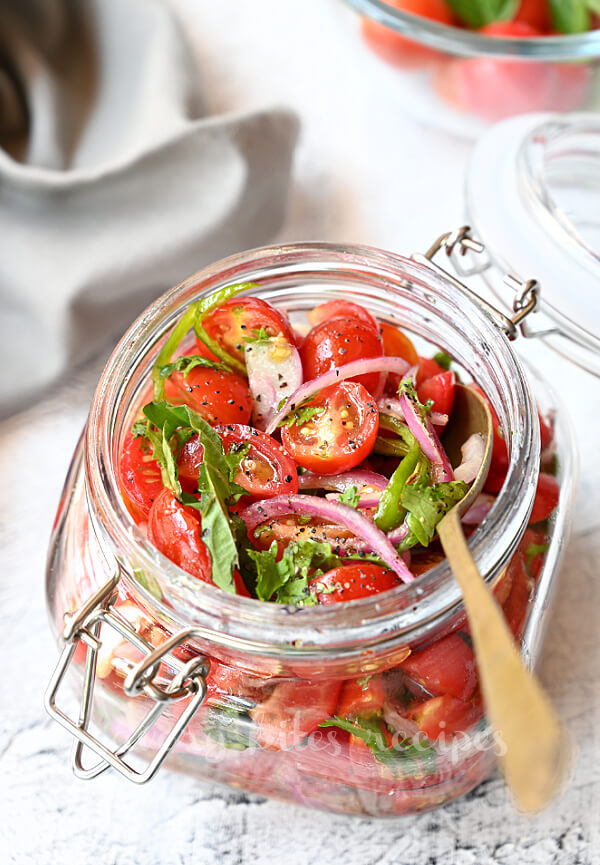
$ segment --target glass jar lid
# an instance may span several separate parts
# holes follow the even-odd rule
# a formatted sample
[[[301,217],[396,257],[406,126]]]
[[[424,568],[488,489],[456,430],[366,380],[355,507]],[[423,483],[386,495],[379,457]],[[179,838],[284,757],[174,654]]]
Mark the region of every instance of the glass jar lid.
[[[512,306],[506,287],[498,278],[498,271],[534,275],[541,286],[538,308],[542,314],[524,327],[525,336],[540,337],[560,353],[594,374],[600,375],[600,120],[593,114],[564,115],[548,114],[529,114],[512,118],[491,128],[477,143],[467,172],[466,199],[469,220],[477,237],[484,243],[490,259],[479,271],[488,285],[507,305]]]

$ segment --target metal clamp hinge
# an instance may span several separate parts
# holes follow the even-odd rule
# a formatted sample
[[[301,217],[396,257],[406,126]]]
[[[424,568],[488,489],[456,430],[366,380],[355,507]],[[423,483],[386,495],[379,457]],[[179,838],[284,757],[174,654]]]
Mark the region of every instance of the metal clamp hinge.
[[[78,777],[88,779],[95,777],[111,766],[137,784],[145,783],[154,776],[206,697],[206,679],[209,669],[209,660],[200,654],[186,663],[174,656],[172,651],[189,639],[189,630],[176,634],[156,648],[139,635],[114,606],[120,573],[117,573],[72,615],[66,614],[63,634],[64,648],[45,695],[45,706],[50,715],[75,737],[72,754],[72,768]],[[125,694],[133,698],[145,694],[154,703],[145,717],[122,744],[111,750],[90,732],[97,656],[102,644],[101,628],[112,628],[144,655],[140,663],[125,661],[127,675],[123,687]],[[124,758],[153,726],[168,705],[189,697],[188,703],[145,768],[139,772]],[[74,720],[62,711],[56,704],[57,694],[79,644],[86,645],[85,668],[79,718]],[[82,757],[86,746],[101,759],[88,769],[83,766]],[[160,670],[169,667],[176,674],[165,684]]]
[[[496,320],[508,338],[513,341],[523,329],[522,325],[527,316],[538,307],[540,287],[535,279],[524,281],[510,275],[504,276],[504,282],[516,293],[513,305],[514,316],[510,317],[476,293],[453,275],[432,261],[437,253],[444,250],[449,258],[455,253],[464,257],[468,252],[479,254],[484,253],[485,246],[470,235],[470,226],[463,226],[454,231],[441,235],[425,253],[412,255],[413,260],[425,264],[444,276],[467,293]],[[490,266],[489,261],[482,265],[468,270],[457,264],[455,259],[455,265],[461,276],[466,277],[482,272]]]

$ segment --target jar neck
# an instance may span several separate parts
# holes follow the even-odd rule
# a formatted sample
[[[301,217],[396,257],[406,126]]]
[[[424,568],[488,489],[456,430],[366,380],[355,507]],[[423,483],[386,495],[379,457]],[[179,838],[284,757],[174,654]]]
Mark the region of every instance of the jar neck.
[[[338,297],[366,306],[376,317],[399,325],[411,335],[449,353],[459,365],[463,374],[476,380],[489,396],[504,429],[509,455],[507,480],[492,510],[468,541],[478,567],[487,582],[493,580],[509,559],[526,527],[535,492],[539,459],[539,433],[534,405],[521,366],[503,333],[467,294],[422,264],[371,248],[322,244],[297,244],[255,250],[226,259],[185,280],[153,304],[129,329],[111,356],[98,386],[91,408],[86,441],[85,468],[91,519],[106,557],[118,558],[130,589],[167,622],[180,626],[195,626],[212,635],[211,643],[258,658],[278,658],[298,665],[344,659],[350,664],[369,655],[391,652],[398,646],[416,644],[437,634],[462,612],[460,591],[445,561],[412,582],[379,595],[346,604],[301,608],[266,603],[229,594],[195,579],[157,552],[131,518],[120,495],[117,467],[120,444],[146,397],[151,364],[164,337],[189,303],[233,282],[252,282],[250,293],[286,310],[293,321],[320,302]],[[163,599],[158,601],[135,576],[140,570],[160,587]]]

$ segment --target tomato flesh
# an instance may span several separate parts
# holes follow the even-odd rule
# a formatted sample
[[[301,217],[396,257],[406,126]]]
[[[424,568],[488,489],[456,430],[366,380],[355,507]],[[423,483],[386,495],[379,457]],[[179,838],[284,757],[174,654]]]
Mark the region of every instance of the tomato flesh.
[[[439,52],[405,36],[369,18],[364,17],[361,22],[362,36],[372,51],[384,61],[399,68],[415,68],[429,64],[442,56]],[[444,0],[389,0],[388,4],[394,8],[449,25],[454,23],[453,14]]]
[[[536,523],[541,522],[547,519],[555,509],[559,500],[560,489],[555,477],[547,473],[541,472],[539,475],[536,493],[530,519],[530,523]]]
[[[445,371],[425,380],[417,389],[417,394],[420,401],[425,405],[430,399],[432,402],[432,411],[438,412],[442,414],[450,415],[454,403],[455,385],[456,378],[454,372],[450,371]]]
[[[183,506],[169,489],[163,489],[151,507],[148,522],[148,538],[160,552],[173,562],[196,578],[205,582],[212,582],[211,577],[212,566],[210,554],[201,537],[201,523],[198,512],[194,508]]]
[[[394,571],[382,567],[372,562],[358,562],[353,564],[347,564],[331,570],[322,576],[313,578],[309,583],[309,589],[316,589],[317,601],[323,606],[370,596],[394,588],[401,583]]]
[[[336,318],[354,318],[362,321],[375,331],[378,326],[376,320],[371,313],[361,306],[352,302],[341,300],[333,300],[320,305],[314,308],[306,315],[312,327],[324,322]]]
[[[298,744],[308,735],[317,729],[321,723],[332,715],[337,704],[341,683],[332,681],[316,682],[305,680],[281,682],[266,700],[255,707],[250,713],[257,727],[256,737],[263,748],[286,749]]]
[[[298,464],[313,472],[331,475],[346,471],[358,465],[372,450],[378,430],[378,415],[377,406],[363,386],[357,382],[345,381],[325,389],[306,404],[320,411],[305,422],[282,428],[282,445]]]
[[[145,520],[149,513],[153,503],[162,491],[163,487],[160,468],[157,462],[153,459],[151,450],[142,437],[134,437],[130,431],[126,436],[119,458],[119,474],[122,494],[128,509],[137,522]]]
[[[283,335],[290,343],[295,344],[294,336],[290,323],[284,315],[270,304],[258,298],[249,297],[245,298],[231,298],[204,318],[202,324],[207,333],[214,339],[231,355],[241,361],[244,361],[245,339],[251,337],[262,328],[271,336]],[[226,422],[223,417],[221,422]]]
[[[423,649],[413,652],[399,667],[437,697],[446,694],[466,701],[472,696],[477,685],[477,673],[474,654],[467,634],[452,633]]]
[[[481,704],[474,702],[467,702],[448,695],[436,697],[414,706],[411,711],[411,716],[421,730],[432,742],[442,738],[453,737],[456,733],[468,730],[482,715]]]
[[[233,480],[249,493],[241,499],[245,504],[279,495],[298,493],[298,477],[295,463],[274,438],[261,431],[241,424],[220,425],[217,429],[222,438],[225,450],[228,454],[236,446],[249,444],[248,454],[241,460],[240,469]]]
[[[300,352],[305,380],[312,380],[329,371],[354,361],[369,358],[378,358],[383,356],[383,342],[378,330],[367,325],[365,321],[352,316],[326,320],[312,328],[301,345]],[[371,394],[378,395],[382,392],[383,373],[377,372],[358,376],[350,380],[361,383]]]
[[[247,383],[242,376],[232,372],[211,368],[194,367],[186,376],[180,372],[173,373],[165,382],[165,391],[166,399],[175,405],[187,405],[199,414],[210,424],[225,423],[249,423],[252,411],[252,399]]]
[[[342,687],[338,705],[334,714],[344,718],[349,715],[361,715],[370,714],[378,711],[383,707],[385,700],[385,694],[381,675],[375,675],[370,677],[365,681],[361,679],[345,681]]]

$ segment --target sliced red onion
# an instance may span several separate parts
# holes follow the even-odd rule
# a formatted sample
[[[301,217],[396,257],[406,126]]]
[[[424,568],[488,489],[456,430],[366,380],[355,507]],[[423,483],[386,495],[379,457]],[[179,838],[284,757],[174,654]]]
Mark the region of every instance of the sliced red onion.
[[[359,492],[366,487],[375,490],[384,490],[389,481],[385,476],[369,470],[357,469],[357,470],[343,473],[333,476],[322,475],[305,472],[298,477],[300,489],[322,489],[342,492],[355,485]]]
[[[390,415],[401,421],[405,421],[404,413],[399,399],[392,397],[383,397],[378,402],[378,407],[382,413]],[[438,427],[445,427],[450,417],[446,414],[435,412],[431,412],[430,417],[433,424]]]
[[[363,509],[374,508],[378,506],[381,494],[382,493],[368,493],[360,496],[359,495],[357,507]],[[339,501],[338,494],[334,493],[329,493],[324,497],[330,501]]]
[[[408,362],[400,358],[383,356],[378,358],[370,358],[354,361],[332,370],[300,386],[289,398],[280,410],[273,417],[266,428],[267,434],[272,434],[282,420],[301,403],[310,398],[325,388],[350,378],[379,371],[388,373],[393,372],[403,376],[409,368]]]
[[[432,479],[434,483],[454,480],[451,465],[430,419],[413,401],[404,390],[400,396],[400,401],[407,425],[417,440],[424,454],[430,461],[432,465]]]
[[[476,498],[473,504],[465,513],[462,517],[462,522],[468,525],[479,525],[487,516],[495,501],[495,496],[485,493],[481,493]]]
[[[387,536],[390,542],[395,546],[402,542],[407,536],[409,532],[408,528],[404,523],[387,533]]]
[[[485,437],[480,433],[473,433],[461,446],[462,461],[458,467],[454,469],[454,479],[470,483],[475,480],[481,468],[484,459],[486,444]]]
[[[248,343],[245,348],[245,358],[248,375],[248,380],[253,399],[253,422],[258,428],[265,429],[282,399],[288,399],[302,384],[302,365],[297,348],[281,335],[267,339]]]
[[[355,509],[347,505],[314,496],[292,495],[288,496],[277,496],[265,501],[254,503],[239,514],[251,534],[261,524],[272,518],[292,513],[319,518],[348,529],[368,546],[370,550],[380,556],[397,574],[402,581],[411,582],[414,578],[410,571],[386,535],[377,528],[370,520]]]

